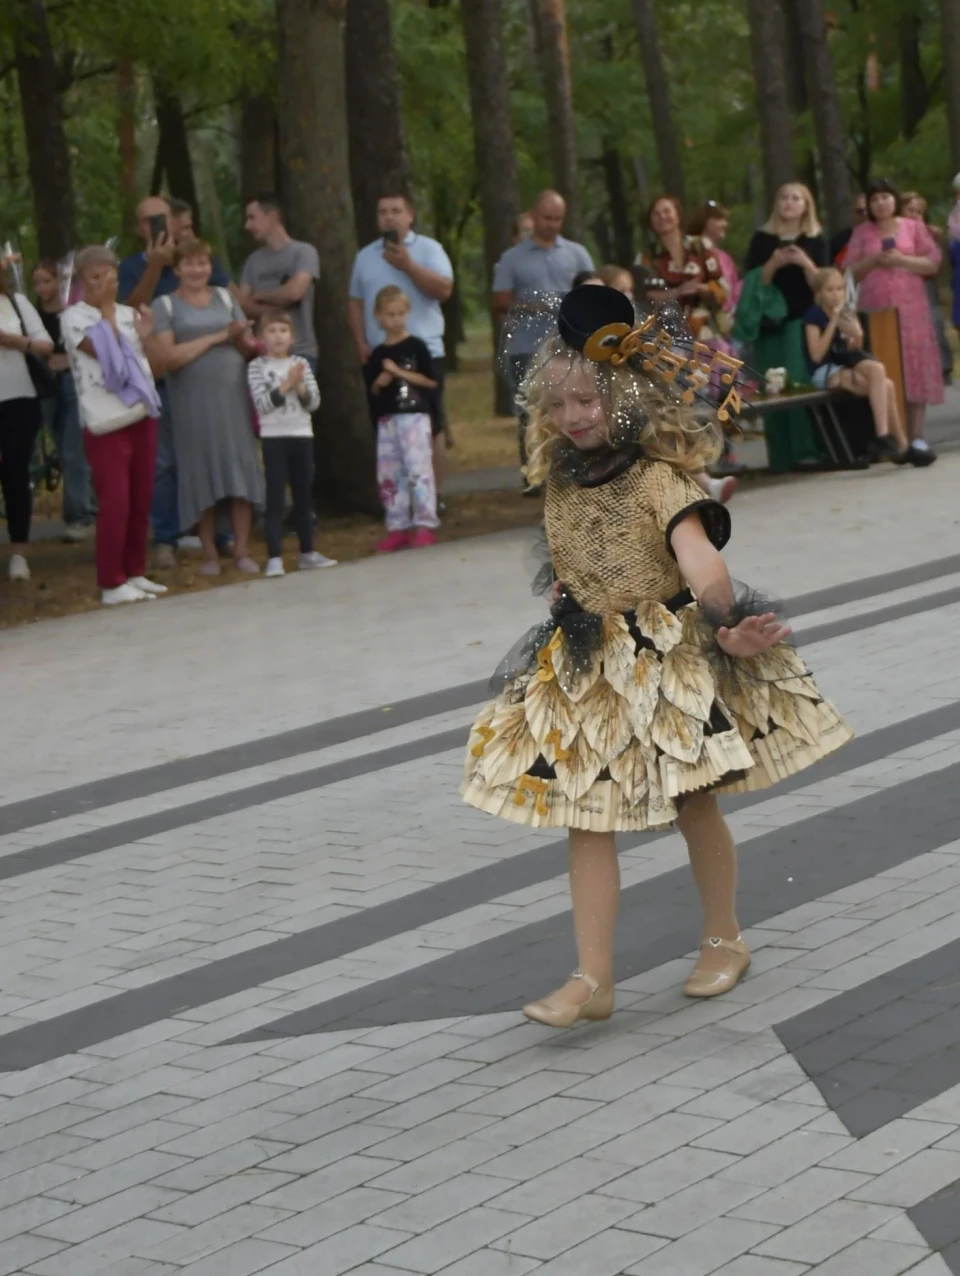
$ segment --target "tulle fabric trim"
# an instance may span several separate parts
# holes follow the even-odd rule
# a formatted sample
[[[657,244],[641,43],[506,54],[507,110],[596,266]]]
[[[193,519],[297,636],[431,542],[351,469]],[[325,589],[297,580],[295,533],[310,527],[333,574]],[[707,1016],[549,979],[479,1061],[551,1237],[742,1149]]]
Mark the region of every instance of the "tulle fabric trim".
[[[462,796],[471,806],[530,827],[569,827],[597,831],[657,829],[672,824],[684,795],[701,791],[740,793],[762,790],[803,770],[848,742],[853,734],[832,705],[822,697],[804,663],[793,649],[783,644],[749,660],[715,662],[697,603],[675,612],[656,602],[647,602],[629,616],[604,617],[602,642],[587,657],[568,648],[562,628],[543,630],[533,667],[514,677],[476,719],[467,751]]]

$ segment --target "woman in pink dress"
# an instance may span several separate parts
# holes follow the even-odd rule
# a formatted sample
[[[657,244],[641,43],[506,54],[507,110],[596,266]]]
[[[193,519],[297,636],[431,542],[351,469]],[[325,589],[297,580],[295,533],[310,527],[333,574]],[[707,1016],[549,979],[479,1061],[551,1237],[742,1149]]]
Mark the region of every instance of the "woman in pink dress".
[[[930,451],[922,435],[926,406],[944,402],[944,388],[934,327],[924,281],[938,271],[942,251],[923,222],[900,216],[902,202],[898,191],[887,179],[877,179],[867,184],[868,220],[854,229],[845,263],[860,286],[859,307],[863,312],[895,307],[899,314],[908,432],[911,451]]]

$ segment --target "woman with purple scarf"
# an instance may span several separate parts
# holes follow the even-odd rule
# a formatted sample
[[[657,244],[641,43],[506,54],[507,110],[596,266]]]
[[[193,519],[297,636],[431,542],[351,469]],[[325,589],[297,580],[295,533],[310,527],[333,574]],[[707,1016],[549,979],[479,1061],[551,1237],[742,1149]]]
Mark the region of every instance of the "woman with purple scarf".
[[[146,306],[136,310],[117,303],[117,259],[109,249],[96,245],[78,253],[74,267],[82,289],[82,300],[61,313],[61,330],[76,385],[87,456],[97,497],[96,554],[98,583],[105,606],[144,600],[166,591],[166,587],[145,577],[147,535],[154,477],[159,399],[143,342],[153,330],[153,314]]]

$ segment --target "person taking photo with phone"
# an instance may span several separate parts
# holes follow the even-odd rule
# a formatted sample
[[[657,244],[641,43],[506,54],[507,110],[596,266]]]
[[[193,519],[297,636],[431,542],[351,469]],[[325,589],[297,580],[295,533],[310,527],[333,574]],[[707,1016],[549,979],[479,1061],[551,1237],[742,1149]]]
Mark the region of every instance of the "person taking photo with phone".
[[[145,248],[123,259],[118,266],[118,301],[136,310],[152,304],[157,298],[173,294],[179,287],[180,281],[173,265],[177,239],[176,229],[167,200],[157,195],[142,199],[136,210],[137,232]],[[176,566],[176,550],[182,531],[178,502],[178,473],[169,398],[165,378],[159,377],[156,384],[160,402],[157,435],[155,480],[150,518],[153,543],[153,567],[157,570],[169,570]],[[209,282],[212,287],[228,287],[231,281],[215,258]]]
[[[408,195],[388,192],[377,203],[378,238],[360,250],[355,258],[349,288],[348,319],[361,360],[366,365],[372,350],[383,343],[386,335],[376,315],[376,298],[384,287],[398,287],[408,299],[410,308],[406,321],[408,333],[424,342],[431,357],[435,387],[426,394],[430,416],[435,479],[438,485],[443,478],[445,446],[449,436],[443,399],[445,362],[443,303],[451,297],[454,287],[453,266],[440,242],[414,229],[416,211]]]

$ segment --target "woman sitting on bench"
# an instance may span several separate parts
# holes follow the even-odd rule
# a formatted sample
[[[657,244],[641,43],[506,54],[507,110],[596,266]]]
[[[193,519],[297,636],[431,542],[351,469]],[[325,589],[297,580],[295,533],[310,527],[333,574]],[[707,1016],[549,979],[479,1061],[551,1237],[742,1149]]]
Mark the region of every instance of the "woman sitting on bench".
[[[836,389],[869,399],[877,435],[871,450],[874,459],[888,459],[902,463],[907,458],[907,443],[899,415],[894,383],[887,377],[884,365],[863,351],[863,330],[855,313],[846,304],[845,279],[838,269],[830,267],[818,271],[814,283],[814,304],[804,315],[805,338],[813,385],[819,390]]]

